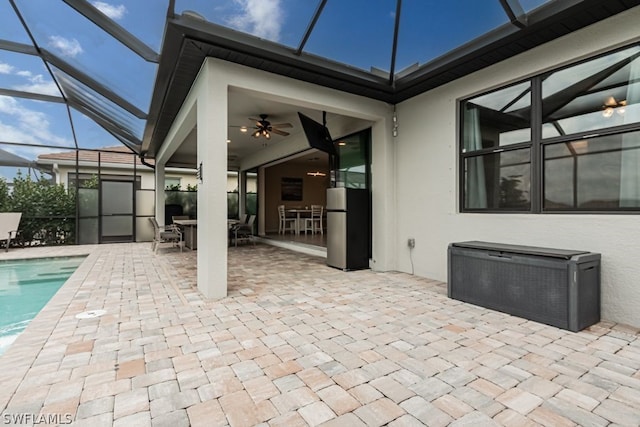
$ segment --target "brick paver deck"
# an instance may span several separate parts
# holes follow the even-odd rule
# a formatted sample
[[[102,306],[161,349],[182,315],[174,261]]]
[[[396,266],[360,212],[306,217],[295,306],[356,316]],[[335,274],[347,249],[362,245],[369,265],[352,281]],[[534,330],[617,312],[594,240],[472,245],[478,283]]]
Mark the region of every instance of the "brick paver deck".
[[[47,417],[53,423],[89,426],[314,426],[511,425],[515,426],[640,425],[640,338],[639,330],[605,321],[577,334],[448,299],[444,283],[400,273],[342,272],[325,266],[324,260],[264,245],[229,249],[229,297],[219,300],[204,300],[195,287],[195,253],[163,249],[154,257],[148,243],[54,248],[16,249],[0,255],[0,259],[89,253],[87,259],[0,360],[0,423],[36,424]],[[76,319],[78,312],[106,309],[104,316],[91,319]]]

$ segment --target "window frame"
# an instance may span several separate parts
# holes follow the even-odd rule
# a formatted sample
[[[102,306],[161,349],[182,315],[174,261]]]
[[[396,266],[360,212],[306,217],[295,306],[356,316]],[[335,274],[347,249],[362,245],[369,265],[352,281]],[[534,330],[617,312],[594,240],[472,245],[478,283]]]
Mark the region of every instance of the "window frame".
[[[543,102],[542,93],[542,83],[546,77],[560,71],[593,61],[625,50],[640,45],[637,41],[619,48],[534,75],[466,97],[458,99],[457,105],[458,137],[458,200],[460,213],[547,214],[640,214],[640,207],[619,207],[615,209],[590,208],[566,208],[550,209],[544,207],[544,199],[546,182],[544,172],[545,165],[544,150],[546,146],[583,140],[595,139],[607,136],[620,135],[640,130],[640,122],[618,125],[591,130],[581,131],[553,137],[543,138],[542,133],[542,106]],[[464,114],[467,102],[482,96],[488,95],[529,81],[531,88],[531,140],[503,146],[485,148],[471,152],[465,152],[464,129]],[[530,181],[530,210],[507,208],[466,208],[465,203],[466,196],[465,165],[466,159],[526,148],[530,148]]]

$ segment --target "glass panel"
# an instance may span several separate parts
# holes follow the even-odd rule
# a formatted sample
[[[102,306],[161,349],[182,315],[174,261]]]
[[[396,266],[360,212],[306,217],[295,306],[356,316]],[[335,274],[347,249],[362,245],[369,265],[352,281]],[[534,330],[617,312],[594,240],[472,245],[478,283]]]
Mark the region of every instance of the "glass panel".
[[[121,142],[99,125],[88,117],[72,108],[71,109],[71,114],[74,125],[75,133],[79,148],[95,149],[118,146],[118,147],[122,146]]]
[[[543,137],[547,138],[589,131],[640,122],[640,45],[583,63],[551,74],[544,79],[542,87],[543,103]]]
[[[23,144],[33,144],[71,148],[76,148],[69,124],[67,109],[64,104],[37,101],[0,95],[0,128],[3,132],[0,136],[1,141]],[[33,148],[24,148],[19,150],[33,152]],[[16,154],[20,154],[16,148]]]
[[[402,7],[401,25],[398,41],[397,64],[396,70],[400,71],[404,68],[416,63],[424,64],[442,55],[503,24],[510,22],[499,1],[460,0],[446,2],[435,0],[408,0],[403,2]],[[350,19],[357,22],[361,19],[350,14]],[[394,11],[393,6],[389,12]],[[386,37],[386,33],[381,33]]]
[[[257,199],[258,201],[257,193],[247,193],[246,196],[246,203],[245,208],[246,214],[253,215],[257,215]]]
[[[208,21],[254,35],[261,38],[280,43],[288,46],[297,48],[317,7],[318,1],[283,0],[277,1],[262,1],[258,2],[243,0],[239,1],[231,0],[211,2],[210,0],[176,0],[175,11],[180,14],[187,10],[196,12]]]
[[[336,143],[338,154],[338,166],[335,179],[337,187],[355,188],[367,188],[368,183],[369,163],[367,158],[370,132],[368,130],[338,140]]]
[[[621,208],[640,208],[640,132],[629,133],[544,146],[544,191],[545,195],[544,209],[615,210]]]
[[[369,71],[372,66],[388,72],[390,68],[392,43],[395,19],[395,0],[352,0],[348,1],[328,1],[305,47],[305,51],[317,55],[360,68]],[[340,49],[335,48],[340,45]]]
[[[17,16],[9,1],[2,1],[0,4],[0,17],[2,17],[2,25],[0,25],[0,39],[8,40],[30,45],[32,44],[31,40]]]
[[[144,120],[138,118],[109,100],[58,69],[52,67],[53,72],[60,83],[65,94],[70,101],[77,103],[87,111],[81,111],[84,112],[103,126],[112,124],[112,128],[106,127],[110,132],[115,133],[131,141],[137,141],[141,140],[144,128]]]
[[[97,188],[93,189],[89,188],[78,188],[78,201],[79,217],[97,217],[99,210],[98,198],[99,194]]]
[[[133,235],[133,227],[132,216],[110,216],[106,217],[102,217],[102,237],[104,241],[126,240]]]
[[[139,108],[146,111],[149,105],[156,69],[156,64],[149,63],[144,60],[76,11],[65,4],[48,0],[17,0],[16,3],[38,45],[120,94]]]
[[[154,237],[154,232],[153,227],[150,221],[149,222],[149,217],[136,217],[136,242],[152,241]]]
[[[102,215],[106,216],[113,215],[128,215],[133,213],[133,185],[128,182],[122,182],[102,181]]]
[[[99,243],[98,234],[98,218],[86,218],[84,219],[79,219],[79,227],[78,244],[95,244]]]
[[[239,193],[235,192],[227,192],[227,201],[228,219],[239,219]]]
[[[530,149],[527,148],[465,158],[464,193],[465,197],[464,204],[464,209],[501,209],[526,211],[531,209],[530,200],[531,178]]]
[[[463,152],[470,152],[495,147],[499,147],[531,140],[531,94],[529,81],[488,94],[480,96],[462,103],[463,117]]]
[[[155,192],[151,190],[138,190],[136,193],[136,216],[155,216]]]
[[[165,190],[165,220],[171,223],[170,218],[174,215],[188,215],[192,218],[197,218],[197,191],[185,191]]]
[[[40,58],[35,56],[0,50],[0,88],[11,89],[30,93],[43,94],[61,97],[61,94]]]
[[[128,1],[115,4],[104,1],[91,1],[92,4],[106,15],[154,50],[156,52],[160,52],[163,33],[168,5],[168,0],[155,0],[153,1]]]
[[[249,215],[257,215],[257,208],[258,194],[257,196],[258,182],[257,173],[253,172],[246,172],[246,183],[245,206],[245,213]]]

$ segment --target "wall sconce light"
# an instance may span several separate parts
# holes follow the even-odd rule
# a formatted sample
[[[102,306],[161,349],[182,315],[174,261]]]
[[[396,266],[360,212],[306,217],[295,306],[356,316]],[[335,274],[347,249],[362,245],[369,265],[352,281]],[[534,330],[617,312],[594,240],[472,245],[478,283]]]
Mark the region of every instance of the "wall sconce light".
[[[203,183],[203,164],[201,161],[196,172],[196,177],[199,183]]]

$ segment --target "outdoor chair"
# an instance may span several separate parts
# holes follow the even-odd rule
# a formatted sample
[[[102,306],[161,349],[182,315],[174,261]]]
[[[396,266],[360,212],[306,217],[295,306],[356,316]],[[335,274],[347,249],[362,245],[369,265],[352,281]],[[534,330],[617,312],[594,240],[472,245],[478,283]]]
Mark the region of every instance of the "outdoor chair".
[[[236,248],[238,244],[238,241],[247,242],[253,242],[255,247],[255,240],[253,234],[253,227],[255,220],[256,216],[252,214],[246,224],[240,223],[233,225],[231,229],[231,237],[234,241]]]
[[[19,225],[21,218],[22,212],[4,212],[0,214],[0,240],[6,240],[6,244],[5,251],[8,251],[11,241],[16,239],[18,235],[18,231]]]
[[[149,218],[149,220],[152,224],[154,229],[154,238],[152,244],[152,252],[157,253],[158,248],[161,243],[170,243],[172,247],[177,245],[182,253],[184,243],[182,237],[182,233],[177,225],[168,225],[164,227],[160,227],[156,219],[154,218]]]

